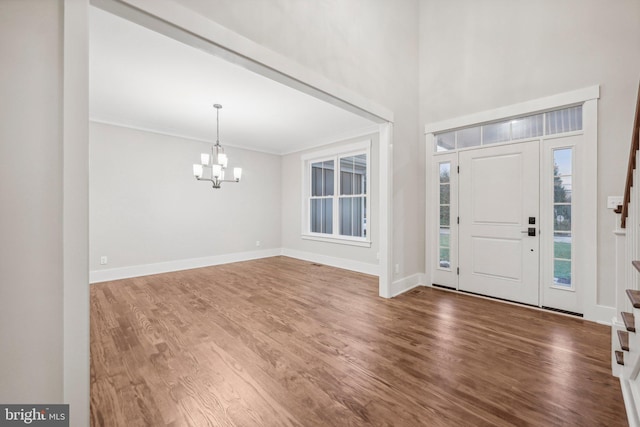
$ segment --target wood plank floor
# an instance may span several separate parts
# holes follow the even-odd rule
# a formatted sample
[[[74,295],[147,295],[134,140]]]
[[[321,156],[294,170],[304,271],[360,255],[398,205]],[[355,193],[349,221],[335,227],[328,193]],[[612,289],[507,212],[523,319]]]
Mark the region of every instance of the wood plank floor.
[[[377,278],[283,257],[265,259],[98,284],[91,286],[91,426],[351,426],[372,425],[395,426],[554,426],[627,426],[619,381],[610,374],[610,328],[555,314],[423,287],[388,301],[377,296]]]

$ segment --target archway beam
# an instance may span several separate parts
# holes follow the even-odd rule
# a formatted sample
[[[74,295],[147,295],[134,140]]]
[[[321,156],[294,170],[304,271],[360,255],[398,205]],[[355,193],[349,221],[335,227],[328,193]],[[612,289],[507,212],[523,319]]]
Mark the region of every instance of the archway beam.
[[[393,122],[393,112],[331,81],[325,77],[275,52],[264,47],[173,1],[167,0],[155,0],[151,2],[143,0],[92,0],[91,4],[172,38],[241,66],[256,73],[377,123]]]

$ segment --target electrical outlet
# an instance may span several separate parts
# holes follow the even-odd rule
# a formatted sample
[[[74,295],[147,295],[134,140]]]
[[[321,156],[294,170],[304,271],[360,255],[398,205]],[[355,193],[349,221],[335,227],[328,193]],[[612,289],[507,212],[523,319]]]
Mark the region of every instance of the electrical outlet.
[[[108,264],[108,260],[107,256],[101,256],[100,259],[100,265],[106,265]]]
[[[260,247],[261,245],[261,241],[257,240],[259,241],[256,241],[256,247]]]
[[[400,268],[399,264],[395,264],[395,273],[398,274],[399,274],[400,270]]]

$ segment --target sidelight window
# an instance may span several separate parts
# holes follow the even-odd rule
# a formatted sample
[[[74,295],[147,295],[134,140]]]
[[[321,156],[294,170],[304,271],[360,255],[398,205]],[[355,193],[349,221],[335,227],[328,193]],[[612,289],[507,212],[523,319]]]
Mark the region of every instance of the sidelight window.
[[[568,148],[553,149],[554,166],[553,171],[553,238],[554,253],[553,270],[554,285],[563,288],[572,288],[572,245],[573,241],[572,224],[572,176],[573,148]]]
[[[451,221],[451,185],[450,180],[451,166],[451,162],[443,162],[439,164],[439,210],[440,214],[438,243],[439,253],[439,267],[449,269],[451,266],[450,249]]]

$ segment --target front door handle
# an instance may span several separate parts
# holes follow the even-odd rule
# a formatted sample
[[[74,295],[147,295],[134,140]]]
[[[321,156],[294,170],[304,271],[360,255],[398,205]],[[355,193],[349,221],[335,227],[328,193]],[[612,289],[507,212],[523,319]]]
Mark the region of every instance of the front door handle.
[[[524,234],[526,233],[528,236],[535,237],[536,235],[536,229],[537,228],[531,227],[526,230],[520,232]]]

